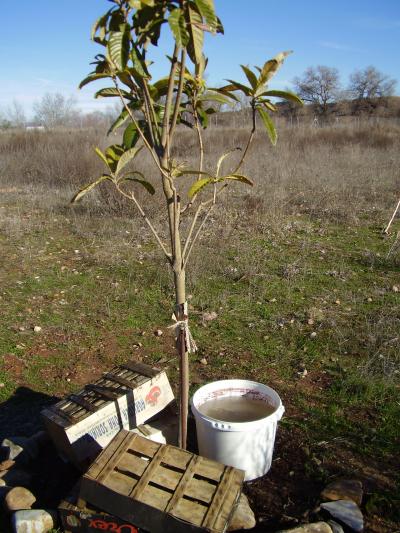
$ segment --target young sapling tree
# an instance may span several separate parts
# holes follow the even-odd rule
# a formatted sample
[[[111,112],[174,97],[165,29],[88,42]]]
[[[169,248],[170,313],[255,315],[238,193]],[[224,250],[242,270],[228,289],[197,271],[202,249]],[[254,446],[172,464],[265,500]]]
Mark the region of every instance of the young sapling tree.
[[[186,448],[189,382],[189,366],[188,353],[197,349],[189,329],[186,295],[186,271],[192,251],[221,193],[226,190],[231,182],[239,182],[252,187],[253,181],[240,172],[255,135],[258,115],[273,145],[277,142],[277,133],[269,113],[277,109],[269,98],[276,97],[302,103],[294,93],[268,89],[268,83],[282,64],[289,52],[282,52],[254,71],[246,66],[241,66],[249,85],[231,80],[223,88],[208,88],[205,79],[207,60],[203,53],[204,33],[223,33],[223,26],[215,11],[213,0],[109,0],[113,6],[95,22],[91,35],[92,40],[104,48],[104,52],[95,56],[95,69],[81,82],[80,87],[101,79],[111,80],[110,86],[97,90],[95,97],[117,97],[122,103],[122,112],[108,132],[124,127],[122,143],[110,145],[105,151],[94,149],[106,168],[105,173],[77,193],[71,201],[76,202],[102,182],[110,182],[123,196],[132,201],[143,218],[165,257],[173,275],[175,294],[176,345],[179,355],[180,381],[180,446]],[[223,162],[236,148],[221,155],[215,163],[215,173],[204,171],[205,153],[202,132],[207,126],[209,115],[214,112],[213,103],[224,104],[236,101],[238,92],[242,92],[250,103],[252,120],[249,136],[238,161],[228,173],[221,172]],[[158,186],[165,197],[168,243],[164,243],[162,237],[146,214],[145,208],[138,200],[136,187],[142,187],[152,196]],[[189,169],[184,162],[173,159],[171,155],[178,127],[191,129],[196,137],[198,148],[198,167]],[[156,81],[152,76],[151,51],[158,45],[161,32],[167,28],[172,36],[173,44],[168,75]],[[143,150],[147,150],[152,158],[158,178],[155,186],[140,172],[132,168],[132,163]],[[193,181],[186,196],[182,191],[183,179]],[[182,217],[191,217],[187,231],[182,235]]]

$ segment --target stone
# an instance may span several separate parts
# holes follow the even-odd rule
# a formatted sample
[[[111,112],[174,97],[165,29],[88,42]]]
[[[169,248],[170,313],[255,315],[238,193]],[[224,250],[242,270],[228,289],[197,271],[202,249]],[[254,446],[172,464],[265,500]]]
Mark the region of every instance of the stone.
[[[34,326],[33,331],[36,333],[40,333],[42,330],[43,329],[39,326]]]
[[[57,512],[52,510],[46,510],[37,509],[33,510],[20,510],[14,513],[12,520],[13,533],[46,533],[54,529],[57,525],[58,518],[57,516]]]
[[[248,499],[245,494],[241,494],[238,504],[227,530],[228,532],[233,531],[245,529],[251,529],[255,527],[256,523],[255,516],[249,504]]]
[[[35,496],[27,489],[23,487],[13,487],[7,494],[4,501],[4,505],[7,511],[11,512],[21,510],[30,509],[33,504],[36,500]]]
[[[32,478],[31,474],[20,468],[13,467],[12,469],[6,471],[0,472],[0,479],[7,485],[11,487],[22,486],[29,486]]]
[[[342,524],[357,532],[363,531],[364,525],[363,516],[357,504],[349,500],[338,500],[321,504],[321,509],[327,512],[333,518]]]
[[[1,446],[6,449],[7,460],[14,460],[24,451],[23,446],[23,445],[18,444],[17,439],[18,438],[7,438],[2,441]],[[24,439],[24,444],[27,440],[29,439]],[[23,439],[22,437],[21,440]]]
[[[9,469],[15,464],[15,461],[10,459],[8,460],[2,461],[0,464],[0,471],[10,470]]]
[[[324,501],[350,500],[357,504],[361,506],[363,494],[363,490],[361,481],[349,479],[342,479],[333,482],[326,486],[324,490],[321,493],[321,499]]]
[[[163,335],[163,331],[160,329],[158,329],[154,331],[154,335],[158,337],[162,336]]]
[[[210,312],[204,312],[202,315],[202,321],[204,322],[211,321],[216,319],[218,315],[216,315],[218,314],[214,311]]]
[[[341,525],[336,522],[332,521],[328,521],[328,525],[329,524],[331,528],[333,533],[344,533],[344,531]]]
[[[208,362],[206,358],[202,358],[201,360],[200,358],[200,363],[205,366],[209,363]]]
[[[332,533],[331,527],[325,522],[314,522],[316,523],[304,524],[296,528],[279,532],[277,533]]]
[[[45,431],[40,431],[29,437],[10,437],[3,440],[1,446],[6,452],[7,460],[17,460],[17,462],[27,464],[37,458],[41,447],[49,438]]]

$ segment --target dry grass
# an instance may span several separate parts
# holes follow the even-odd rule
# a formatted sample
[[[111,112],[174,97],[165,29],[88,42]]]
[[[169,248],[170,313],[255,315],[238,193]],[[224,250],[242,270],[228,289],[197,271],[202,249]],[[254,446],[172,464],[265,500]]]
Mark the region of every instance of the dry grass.
[[[274,148],[269,145],[263,133],[258,134],[243,170],[257,185],[252,189],[237,187],[222,199],[223,211],[229,210],[233,216],[246,217],[250,223],[263,224],[267,219],[280,226],[287,216],[299,213],[333,222],[356,224],[363,217],[380,221],[388,217],[398,193],[400,159],[399,142],[400,129],[396,124],[374,125],[357,122],[323,128],[307,126],[289,127],[281,120],[278,125],[279,137],[278,145]],[[119,141],[117,137],[107,139],[97,130],[6,133],[0,136],[0,173],[1,187],[7,190],[11,187],[29,192],[32,204],[53,209],[64,209],[74,191],[103,172],[102,164],[93,151],[93,147]],[[108,185],[103,185],[75,209],[75,215],[120,215],[138,219],[135,210]],[[213,127],[205,131],[206,168],[213,170],[221,153],[234,147],[243,146],[247,138],[247,130],[224,127]],[[198,160],[196,140],[190,131],[182,130],[179,135],[173,155],[179,160],[184,160],[189,167],[195,168]],[[163,195],[157,195],[149,201],[145,198],[147,212],[162,226]],[[137,163],[137,169],[145,173],[153,183],[157,181],[157,173],[148,155],[144,154]],[[238,156],[234,154],[227,159],[226,170],[233,165]]]

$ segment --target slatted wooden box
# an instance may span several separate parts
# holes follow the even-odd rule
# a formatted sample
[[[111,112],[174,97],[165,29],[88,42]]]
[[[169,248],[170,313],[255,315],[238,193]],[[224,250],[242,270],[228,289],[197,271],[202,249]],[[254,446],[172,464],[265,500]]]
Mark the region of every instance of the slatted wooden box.
[[[236,507],[241,491],[244,475],[243,471],[210,460],[173,446],[159,444],[127,431],[122,430],[99,456],[82,478],[78,506],[82,506],[88,503],[119,517],[136,526],[155,533],[189,533],[207,532],[220,533],[225,531]]]
[[[99,531],[106,531],[118,533],[148,533],[141,529],[128,523],[124,520],[101,511],[93,507],[78,508],[76,504],[79,492],[79,488],[75,487],[69,496],[59,504],[58,511],[62,528],[65,533],[98,533]]]
[[[128,362],[105,374],[93,384],[88,384],[80,391],[67,397],[49,408],[42,411],[44,423],[59,452],[84,472],[92,461],[122,428],[132,429],[144,423],[162,410],[173,401],[174,396],[165,372],[137,362]]]

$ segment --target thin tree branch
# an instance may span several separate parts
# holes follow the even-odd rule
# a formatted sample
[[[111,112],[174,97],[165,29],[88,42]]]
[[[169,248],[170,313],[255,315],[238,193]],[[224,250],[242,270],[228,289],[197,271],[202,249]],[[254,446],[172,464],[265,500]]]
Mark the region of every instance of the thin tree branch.
[[[201,132],[201,129],[197,112],[194,108],[195,128],[197,132],[197,133],[199,148],[199,172],[202,172],[203,168],[204,156],[204,147],[203,140]],[[201,178],[201,174],[199,173],[198,179],[200,179]]]
[[[155,148],[157,145],[155,139],[155,132],[153,120],[149,106],[149,103],[143,87],[144,112],[149,129],[152,144]]]
[[[154,161],[157,167],[164,176],[169,179],[167,172],[163,169],[158,159],[158,156],[155,152],[146,138],[137,121],[132,111],[126,103],[118,84],[113,77],[114,84],[119,95],[122,103],[125,109],[130,117],[138,132],[144,144],[151,154]]]
[[[178,87],[175,103],[171,125],[169,132],[169,138],[170,136],[169,142],[171,145],[177,122],[182,95],[183,91],[184,79],[185,70],[186,54],[186,50],[182,48],[181,53],[180,72],[179,76]]]
[[[195,227],[198,217],[200,213],[203,208],[203,204],[201,203],[198,207],[192,221],[186,240],[182,255],[184,259],[185,258],[188,247]]]
[[[216,203],[217,198],[228,185],[229,184],[223,184],[217,192],[214,188],[214,191],[213,197],[206,201],[201,203],[198,207],[194,216],[185,244],[182,256],[183,265],[182,268],[185,269],[190,255],[192,251],[194,245],[200,234],[203,227]],[[195,235],[191,243],[190,242],[191,237],[193,233],[198,217],[202,209],[210,204],[210,207],[200,225],[197,230]]]
[[[122,189],[120,187],[117,182],[115,185],[119,193],[130,200],[134,202],[139,212],[147,224],[165,255],[169,263],[172,264],[172,256],[167,250],[165,246],[162,242],[156,230],[147,216],[139,203],[136,198],[133,192],[127,193]]]
[[[233,173],[237,173],[244,162],[245,159],[254,137],[256,129],[256,111],[254,106],[252,103],[252,128],[245,148],[242,156],[238,164],[233,172]]]
[[[387,234],[392,223],[400,207],[400,198],[399,200],[391,218],[387,226],[384,231],[385,234]]]
[[[197,180],[201,179],[201,173],[203,169],[204,155],[204,147],[200,124],[199,122],[198,115],[194,107],[193,108],[193,114],[195,122],[195,127],[197,134],[198,141],[199,147],[199,174]],[[184,214],[187,210],[191,208],[196,199],[197,193],[187,204],[183,209],[181,214]]]
[[[169,122],[172,102],[173,94],[175,83],[175,77],[177,66],[177,59],[179,47],[175,44],[173,53],[172,57],[171,66],[168,83],[166,102],[165,107],[163,124],[161,142],[162,148],[167,152],[167,158],[169,158]]]
[[[152,100],[150,94],[147,81],[145,78],[143,82],[145,100],[146,98],[147,100],[147,104],[150,109],[150,111],[152,119],[154,126],[155,133],[157,134],[157,143],[161,142],[160,141],[160,132],[157,118]]]
[[[205,216],[199,226],[189,247],[186,256],[183,261],[183,269],[185,269],[191,253],[196,242],[211,212],[215,206],[215,203],[212,203]]]

